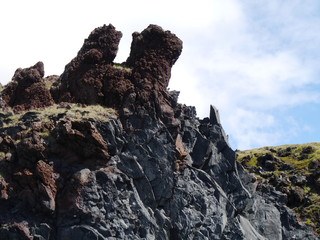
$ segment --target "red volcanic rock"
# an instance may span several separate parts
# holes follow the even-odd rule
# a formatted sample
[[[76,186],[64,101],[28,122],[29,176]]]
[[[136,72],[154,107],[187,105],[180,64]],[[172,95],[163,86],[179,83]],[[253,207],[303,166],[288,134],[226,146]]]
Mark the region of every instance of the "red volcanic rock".
[[[45,83],[43,79],[44,73],[44,67],[42,62],[38,62],[38,63],[31,67],[23,69],[20,68],[16,70],[11,82],[8,84],[1,94],[2,99],[7,107],[11,107],[18,111],[30,109],[35,108],[40,108],[48,106],[53,104],[54,102],[51,96],[50,91],[46,88]]]
[[[116,68],[110,65],[106,70],[103,83],[104,83],[104,93],[105,91],[104,104],[107,106],[116,108],[120,109],[128,105],[127,103],[134,103],[136,94],[135,93],[135,87],[131,81],[131,70],[123,68]]]
[[[182,41],[175,35],[168,31],[164,31],[161,27],[154,25],[149,25],[149,27],[140,33],[133,33],[133,40],[131,46],[131,52],[129,57],[127,60],[126,65],[133,69],[131,78],[136,88],[137,99],[140,105],[144,106],[150,111],[155,111],[156,116],[162,119],[166,123],[170,125],[175,125],[173,121],[174,112],[172,106],[176,104],[176,98],[171,95],[167,90],[171,73],[171,68],[181,54],[182,48]]]
[[[169,31],[164,31],[161,27],[154,25],[149,25],[149,27],[140,33],[133,33],[133,40],[131,46],[131,52],[129,57],[125,63],[121,65],[121,69],[111,69],[106,74],[104,80],[105,98],[104,102],[108,106],[116,107],[121,110],[124,115],[139,113],[141,109],[145,109],[152,115],[159,117],[165,122],[172,125],[172,121],[174,113],[172,106],[176,104],[177,99],[170,94],[167,89],[171,73],[171,68],[181,53],[182,49],[182,41]]]
[[[131,46],[131,51],[126,63],[130,67],[134,68],[136,82],[144,87],[146,83],[146,79],[144,78],[153,78],[160,85],[162,90],[166,90],[169,82],[171,72],[171,68],[181,54],[182,48],[182,41],[169,31],[165,31],[160,27],[156,25],[150,25],[145,30],[140,33],[136,32],[132,34],[133,40]],[[148,81],[151,82],[151,79]]]
[[[112,62],[116,56],[118,49],[118,45],[122,35],[121,31],[116,31],[114,25],[113,27],[110,23],[107,27],[107,25],[97,28],[91,32],[90,36],[85,40],[84,44],[78,53],[78,58],[81,57],[84,62],[91,64],[98,63],[102,61],[106,63],[112,63]]]
[[[21,166],[29,168],[34,163],[40,159],[42,159],[44,156],[45,147],[45,143],[42,137],[36,132],[33,132],[29,134],[17,145],[17,153],[20,160],[20,164]]]
[[[18,111],[48,106],[54,103],[67,102],[73,102],[85,104],[99,104],[115,108],[125,115],[137,114],[142,109],[167,122],[173,118],[174,112],[172,106],[176,104],[177,99],[170,94],[167,89],[171,73],[171,68],[179,56],[182,50],[182,41],[169,31],[164,31],[160,26],[152,25],[140,33],[133,33],[133,38],[130,55],[124,65],[117,65],[113,63],[122,34],[111,25],[105,25],[94,30],[85,41],[77,56],[68,64],[60,77],[55,76],[43,79],[44,73],[43,63],[39,62],[31,68],[17,70],[12,80],[1,94],[1,101],[4,102],[4,107],[11,107]],[[47,89],[52,85],[50,91]]]
[[[14,75],[13,80],[17,81],[19,83],[26,88],[27,87],[33,84],[33,83],[40,82],[44,75],[44,66],[42,62],[38,62],[34,66],[24,69],[20,69],[22,68],[17,69]]]
[[[108,67],[114,59],[118,50],[118,45],[123,33],[119,32],[111,25],[105,25],[94,30],[85,41],[77,56],[68,64],[66,65],[64,73],[60,76],[61,85],[57,88],[52,88],[52,94],[57,102],[75,102],[89,104],[102,104],[105,93],[103,91],[103,78]]]
[[[55,209],[55,196],[57,191],[56,180],[57,176],[53,169],[53,166],[48,163],[46,159],[46,152],[44,139],[35,131],[30,131],[21,142],[15,142],[11,139],[7,138],[2,138],[3,140],[0,144],[0,150],[12,154],[12,158],[2,162],[0,169],[4,179],[0,179],[0,188],[1,194],[0,199],[10,199],[15,198],[21,201],[33,211],[37,211],[41,210],[44,214],[51,214]]]
[[[122,36],[121,32],[116,31],[112,25],[105,26],[95,29],[85,41],[77,56],[66,67],[65,72],[60,76],[61,86],[51,88],[51,92],[56,102],[75,102],[85,104],[100,104],[118,109],[125,114],[133,114],[137,113],[139,109],[143,108],[152,113],[152,115],[168,119],[173,117],[172,105],[177,101],[167,91],[172,66],[178,58],[182,50],[182,41],[169,31],[165,31],[160,27],[155,25],[151,25],[141,33],[134,33],[131,48],[131,52],[127,62],[121,65],[112,63],[117,51],[117,47]]]

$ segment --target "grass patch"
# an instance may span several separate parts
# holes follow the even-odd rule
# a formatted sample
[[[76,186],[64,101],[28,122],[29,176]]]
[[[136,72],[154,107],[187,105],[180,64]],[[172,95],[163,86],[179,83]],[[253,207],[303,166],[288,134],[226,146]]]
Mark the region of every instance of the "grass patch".
[[[299,176],[304,176],[308,179],[312,179],[317,170],[310,166],[311,162],[316,159],[320,159],[320,142],[312,142],[314,143],[284,145],[273,147],[265,147],[241,151],[237,151],[237,159],[246,169],[248,171],[255,174],[257,178],[262,178],[262,182],[267,182],[272,185],[278,190],[288,194],[288,190],[298,188],[302,188],[304,193],[304,201],[293,207],[294,210],[301,221],[310,226],[318,233],[320,233],[320,191],[312,181],[307,180],[303,183],[293,181]],[[260,164],[257,160],[259,157],[267,154],[271,154],[275,158],[272,161],[276,162],[276,167],[274,171],[268,172],[264,170],[263,161]],[[282,179],[289,179],[289,181],[280,181]],[[276,181],[272,181],[272,179],[280,179]],[[260,170],[257,172],[258,166]]]
[[[5,153],[4,152],[0,152],[0,161],[4,160],[5,158]]]
[[[319,228],[320,222],[320,197],[318,194],[312,193],[314,194],[311,194],[310,198],[313,204],[310,205],[305,207],[301,207],[295,210],[298,212],[298,213],[301,219],[308,225],[314,228],[315,228],[316,232],[319,233],[320,233],[320,226]]]
[[[253,156],[252,158],[251,156],[251,159],[248,163],[248,165],[253,167],[257,167],[258,165],[257,157]]]
[[[52,81],[46,81],[45,84],[45,88],[49,90],[50,90],[51,86],[55,83]]]
[[[69,104],[63,107],[59,105],[55,104],[41,110],[37,109],[37,110],[26,111],[21,113],[15,114],[9,114],[0,110],[2,114],[6,115],[5,119],[1,119],[5,122],[4,123],[3,127],[10,127],[17,126],[24,123],[25,120],[23,119],[26,113],[30,113],[35,117],[33,121],[36,122],[46,122],[51,121],[55,119],[68,119],[76,121],[85,120],[92,120],[104,122],[110,121],[112,119],[117,119],[118,117],[117,112],[113,109],[104,107],[100,105],[95,105],[81,106],[77,104]]]
[[[45,87],[49,90],[50,90],[52,86],[56,86],[60,84],[60,79],[58,75],[50,75],[52,76],[48,76],[44,78]]]
[[[251,160],[247,163],[255,167],[257,163],[256,159],[257,157],[267,153],[270,153],[279,158],[291,166],[300,170],[306,169],[310,163],[314,159],[320,159],[320,142],[313,142],[315,143],[299,144],[285,145],[274,147],[266,147],[247,150],[241,151],[237,151],[238,157],[238,161],[241,162],[245,157],[250,156]],[[286,156],[279,156],[279,153],[283,150],[287,149],[291,149],[291,153]],[[309,154],[303,154],[304,150],[308,147],[311,147],[313,150],[313,152]]]

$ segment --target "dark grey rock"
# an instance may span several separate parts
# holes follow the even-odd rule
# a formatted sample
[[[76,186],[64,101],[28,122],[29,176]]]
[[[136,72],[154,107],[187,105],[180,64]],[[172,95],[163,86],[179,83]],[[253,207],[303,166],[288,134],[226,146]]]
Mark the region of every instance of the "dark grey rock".
[[[181,126],[177,132],[170,132],[164,123],[147,115],[131,116],[121,121],[93,122],[106,143],[111,156],[107,164],[95,167],[89,164],[86,168],[86,162],[73,166],[61,180],[62,188],[56,197],[56,213],[50,222],[41,221],[41,217],[32,223],[30,235],[37,239],[181,239],[317,239],[310,230],[298,222],[293,212],[286,207],[286,196],[265,185],[259,186],[255,178],[244,170],[242,166],[236,162],[236,155],[227,142],[224,132],[220,124],[213,125],[206,119],[199,121],[190,110],[183,110],[179,118]],[[177,168],[175,139],[177,135],[188,160],[183,168]],[[25,239],[19,236],[25,232],[13,233],[14,226],[8,229],[0,227],[1,235],[14,239]],[[53,162],[63,162],[58,155]],[[47,209],[53,209],[48,200]],[[3,212],[0,220],[9,214]],[[123,125],[132,126],[125,131]],[[20,208],[16,206],[13,210]]]
[[[219,111],[215,106],[211,105],[210,106],[210,122],[212,125],[216,125],[221,124],[220,120],[220,116]]]

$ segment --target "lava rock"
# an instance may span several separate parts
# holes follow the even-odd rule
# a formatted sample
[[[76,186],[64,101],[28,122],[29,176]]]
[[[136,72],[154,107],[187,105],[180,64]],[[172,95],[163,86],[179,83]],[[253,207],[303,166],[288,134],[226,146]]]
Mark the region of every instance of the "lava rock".
[[[302,153],[307,154],[312,154],[314,152],[314,148],[313,150],[312,146],[309,146],[305,147],[302,151]]]
[[[4,107],[12,107],[17,111],[21,111],[31,109],[41,108],[49,106],[53,104],[54,102],[49,90],[46,86],[43,79],[44,73],[44,66],[42,62],[38,62],[33,66],[28,68],[22,69],[21,68],[17,69],[12,79],[12,81],[7,84],[5,88],[1,93],[1,99],[4,101],[5,105]]]
[[[289,194],[288,197],[288,206],[294,207],[295,206],[299,205],[303,202],[304,198],[304,193],[303,189],[299,187],[294,187],[296,188],[291,189]]]
[[[309,166],[309,170],[310,169],[316,170],[320,168],[320,159],[314,159],[310,162]]]
[[[269,153],[267,153],[263,155],[258,157],[257,159],[259,166],[260,166],[266,171],[274,171],[276,170],[278,165],[283,162],[281,160],[277,158],[273,155]]]
[[[296,148],[288,147],[285,149],[279,149],[277,152],[278,156],[281,157],[286,157],[291,155],[292,154],[292,150],[293,150]]]
[[[105,25],[94,30],[85,41],[77,56],[68,64],[66,65],[65,70],[58,81],[62,84],[52,87],[51,92],[56,102],[75,102],[89,104],[102,104],[104,95],[103,88],[104,83],[103,82],[104,73],[111,67],[111,64],[117,54],[119,42],[122,36],[122,32],[118,31],[111,25]]]
[[[297,175],[290,178],[290,179],[292,183],[298,186],[305,186],[305,185],[307,182],[307,177],[305,176]]]

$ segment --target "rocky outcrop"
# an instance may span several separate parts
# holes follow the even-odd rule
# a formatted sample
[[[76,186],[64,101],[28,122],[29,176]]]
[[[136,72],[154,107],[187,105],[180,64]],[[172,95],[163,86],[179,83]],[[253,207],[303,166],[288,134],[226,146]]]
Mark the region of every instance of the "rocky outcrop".
[[[268,147],[236,152],[239,154],[238,161],[250,172],[260,179],[264,184],[268,184],[282,193],[286,200],[286,205],[293,209],[297,214],[300,220],[312,227],[316,232],[320,233],[320,220],[319,216],[320,196],[319,186],[317,182],[320,177],[319,163],[320,149],[320,143],[308,143],[304,144],[289,145],[274,147]]]
[[[212,106],[210,118],[198,119],[194,108],[177,103],[178,93],[167,91],[171,68],[181,53],[183,43],[175,35],[152,24],[141,33],[134,33],[130,56],[125,64],[113,63],[121,33],[110,25],[95,29],[85,42],[77,57],[68,64],[64,72],[52,86],[50,91],[59,109],[66,109],[64,113],[58,113],[56,108],[45,114],[36,111],[13,114],[4,111],[0,117],[3,124],[0,130],[0,236],[4,239],[316,239],[315,235],[306,227],[300,224],[291,210],[286,207],[286,198],[273,188],[258,183],[257,179],[245,171],[236,160],[236,154],[231,148],[220,122],[218,111]],[[112,114],[104,118],[92,117],[109,111],[108,107],[116,108],[118,115]],[[79,103],[74,115],[65,113],[74,105],[63,102]],[[98,104],[105,107],[92,106],[89,117],[84,107],[89,104]],[[75,113],[80,111],[80,117]]]
[[[148,108],[149,112],[153,111],[157,115],[168,121],[173,118],[172,97],[166,90],[168,85],[171,72],[171,68],[179,56],[182,50],[182,41],[173,34],[155,25],[151,25],[141,33],[133,33],[133,38],[130,55],[126,62],[122,64],[115,64],[112,62],[116,55],[120,39],[122,34],[111,25],[105,26],[95,29],[90,35],[79,52],[76,58],[69,63],[60,78],[61,83],[58,87],[52,88],[52,93],[56,102],[77,102],[85,104],[100,104],[111,107],[117,108],[127,114],[132,114],[138,111],[140,106]]]
[[[11,82],[5,87],[1,94],[2,100],[4,103],[4,107],[9,107],[13,108],[18,111],[27,110],[33,108],[42,108],[53,104],[53,100],[44,80],[44,66],[42,62],[37,62],[34,66],[24,69],[17,69],[13,77]]]
[[[151,24],[149,27],[140,33],[133,33],[133,40],[131,46],[131,52],[129,57],[126,62],[126,65],[132,69],[132,81],[137,88],[138,88],[136,92],[140,102],[145,105],[150,104],[153,108],[157,108],[158,114],[163,114],[168,113],[171,103],[170,95],[168,95],[167,90],[171,73],[171,68],[181,54],[182,48],[182,41],[174,35],[168,31],[164,31],[159,27]]]
[[[117,54],[119,42],[122,36],[122,33],[118,31],[111,25],[105,26],[95,29],[85,41],[77,56],[68,64],[66,66],[64,71],[59,80],[61,83],[58,87],[52,88],[51,92],[57,102],[76,102],[88,104],[102,104],[105,95],[103,90],[105,73],[112,70],[112,63]]]

